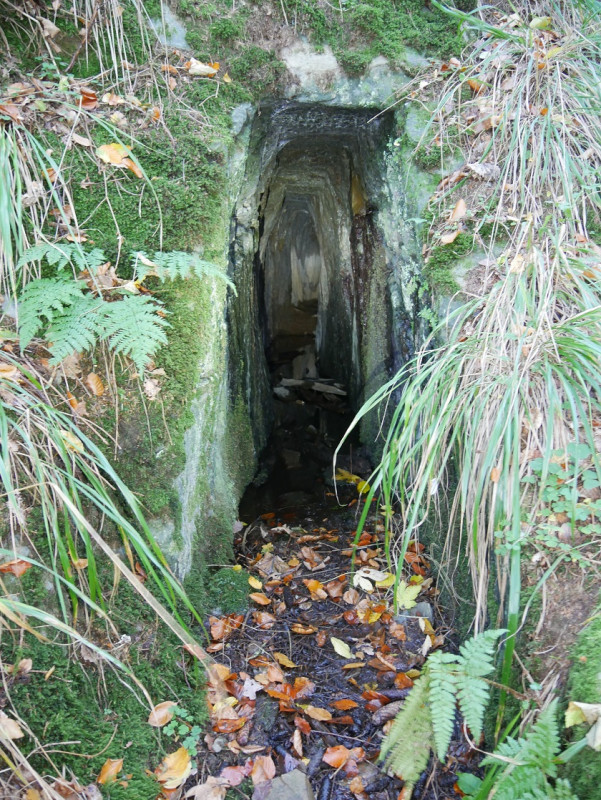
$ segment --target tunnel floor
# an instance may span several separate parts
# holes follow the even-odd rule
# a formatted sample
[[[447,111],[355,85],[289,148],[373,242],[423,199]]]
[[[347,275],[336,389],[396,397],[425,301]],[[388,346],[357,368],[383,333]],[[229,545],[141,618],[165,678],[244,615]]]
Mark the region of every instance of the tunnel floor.
[[[388,590],[354,585],[351,570],[387,570],[383,526],[377,513],[371,514],[361,538],[354,544],[358,515],[357,487],[339,482],[336,495],[324,482],[300,488],[289,469],[286,482],[272,489],[296,487],[279,508],[272,503],[254,507],[254,518],[247,518],[236,539],[237,563],[249,576],[249,608],[229,613],[215,611],[206,621],[212,640],[209,650],[228,673],[225,686],[237,703],[223,719],[215,718],[198,755],[205,774],[236,780],[253,775],[256,763],[274,780],[239,795],[256,800],[277,796],[264,793],[284,774],[302,786],[292,795],[299,800],[394,800],[404,797],[402,780],[388,775],[377,760],[383,737],[427,660],[426,644],[454,648],[452,629],[441,608],[426,551],[419,544],[409,550],[405,577],[421,580],[417,607],[394,616]],[[458,719],[446,766],[433,759],[417,783],[412,796],[417,800],[435,800],[455,796],[456,772],[476,772],[481,755],[470,744]],[[312,420],[323,411],[320,405],[303,400],[301,406]],[[268,500],[269,482],[262,500]],[[308,779],[313,795],[305,787]]]

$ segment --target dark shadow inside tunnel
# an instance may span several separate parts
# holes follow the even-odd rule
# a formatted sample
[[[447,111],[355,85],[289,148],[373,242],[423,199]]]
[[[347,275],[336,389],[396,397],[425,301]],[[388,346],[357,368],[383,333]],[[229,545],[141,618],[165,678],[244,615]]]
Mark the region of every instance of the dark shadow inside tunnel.
[[[280,508],[302,502],[325,491],[330,477],[333,452],[364,396],[367,381],[377,373],[379,381],[390,372],[390,306],[387,283],[388,261],[376,217],[386,187],[383,177],[383,154],[391,138],[392,116],[369,109],[350,109],[287,103],[260,108],[251,133],[248,166],[250,192],[240,198],[233,228],[232,270],[239,287],[239,305],[230,316],[233,332],[238,338],[242,369],[236,373],[234,391],[245,393],[251,412],[271,432],[256,476],[240,507],[242,516],[258,496],[257,506]],[[350,442],[345,464],[358,472],[370,469],[357,438]],[[240,277],[249,290],[240,292]]]

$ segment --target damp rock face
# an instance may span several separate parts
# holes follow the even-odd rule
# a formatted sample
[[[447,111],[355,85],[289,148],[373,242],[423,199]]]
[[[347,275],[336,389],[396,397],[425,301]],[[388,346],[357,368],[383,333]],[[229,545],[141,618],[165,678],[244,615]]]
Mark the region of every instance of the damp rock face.
[[[387,154],[392,146],[394,114],[373,108],[351,108],[279,100],[261,105],[249,125],[246,169],[232,219],[230,269],[239,293],[229,307],[232,393],[246,397],[258,446],[269,427],[270,388],[268,362],[293,361],[293,378],[326,377],[344,385],[355,408],[412,355],[419,325],[414,297],[408,287],[419,266],[413,257],[418,244],[412,231],[399,225],[399,195],[402,191],[388,168]]]

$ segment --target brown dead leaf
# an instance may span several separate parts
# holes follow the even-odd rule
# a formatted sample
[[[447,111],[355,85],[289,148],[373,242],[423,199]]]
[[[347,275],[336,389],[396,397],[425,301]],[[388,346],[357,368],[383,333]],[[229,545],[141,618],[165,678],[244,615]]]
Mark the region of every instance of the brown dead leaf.
[[[96,780],[96,782],[102,785],[106,785],[115,782],[119,773],[123,767],[123,758],[119,759],[112,759],[108,758],[103,765],[99,774]]]
[[[284,654],[279,652],[274,652],[273,655],[280,665],[289,668],[295,668],[297,665],[290,659]]]
[[[295,633],[303,635],[307,635],[315,633],[317,629],[316,627],[309,625],[304,625],[300,623],[295,623],[291,625],[290,630]]]
[[[276,769],[272,757],[268,755],[266,756],[256,756],[250,775],[254,785],[257,785],[275,777]]]
[[[331,712],[326,709],[309,705],[304,709],[306,715],[313,719],[320,721],[327,721],[333,718]]]
[[[461,197],[457,202],[450,216],[449,221],[458,221],[462,219],[466,216],[467,212],[467,207],[465,202]]]
[[[345,765],[350,759],[356,762],[365,758],[365,753],[364,749],[360,747],[349,749],[342,745],[332,747],[328,747],[323,756],[322,761],[337,769]]]
[[[85,382],[88,387],[94,396],[101,396],[104,394],[105,388],[101,379],[96,373],[92,372],[86,376]]]
[[[358,707],[358,703],[353,700],[345,698],[343,698],[332,702],[331,705],[338,710],[343,711]]]
[[[263,593],[259,592],[250,593],[248,597],[258,604],[265,606],[271,604],[271,600]]]
[[[311,599],[318,600],[327,599],[328,595],[324,589],[323,585],[320,581],[313,579],[309,580],[305,579],[303,581],[310,593]]]
[[[441,244],[445,245],[450,244],[455,241],[455,240],[462,230],[458,229],[451,233],[443,234],[440,238]]]
[[[14,740],[23,737],[24,734],[17,722],[13,719],[7,716],[4,711],[0,711],[0,735],[6,739]]]
[[[0,573],[8,573],[18,577],[22,576],[26,572],[32,567],[32,564],[27,561],[20,559],[16,559],[0,564]]]
[[[361,596],[358,590],[354,588],[351,588],[344,592],[343,597],[344,602],[350,605],[356,605],[361,598]]]
[[[261,611],[254,611],[252,614],[252,618],[255,623],[259,628],[263,630],[267,630],[271,628],[275,624],[276,620],[275,616],[267,612]]]
[[[174,709],[178,704],[174,701],[164,701],[154,706],[147,720],[148,724],[154,727],[162,727],[172,720],[174,713]]]
[[[222,800],[226,797],[228,786],[235,785],[230,783],[226,779],[219,777],[209,776],[205,782],[192,788],[185,793],[185,798],[193,798],[193,800]]]

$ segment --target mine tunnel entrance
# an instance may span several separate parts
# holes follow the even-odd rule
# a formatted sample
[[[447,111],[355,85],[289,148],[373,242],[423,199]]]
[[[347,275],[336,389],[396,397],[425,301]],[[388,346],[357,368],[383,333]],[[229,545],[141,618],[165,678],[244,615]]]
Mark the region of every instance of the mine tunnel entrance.
[[[392,327],[388,280],[390,258],[377,216],[388,191],[384,176],[384,154],[392,136],[393,116],[370,109],[347,109],[296,103],[261,106],[251,128],[246,178],[232,226],[232,269],[239,293],[230,317],[241,360],[234,368],[234,391],[245,394],[255,429],[256,441],[263,454],[258,472],[241,505],[241,516],[251,516],[255,508],[295,506],[322,497],[328,489],[333,452],[366,393],[366,384],[383,382],[392,367]],[[342,465],[357,473],[370,470],[366,451],[356,436],[349,441]]]

